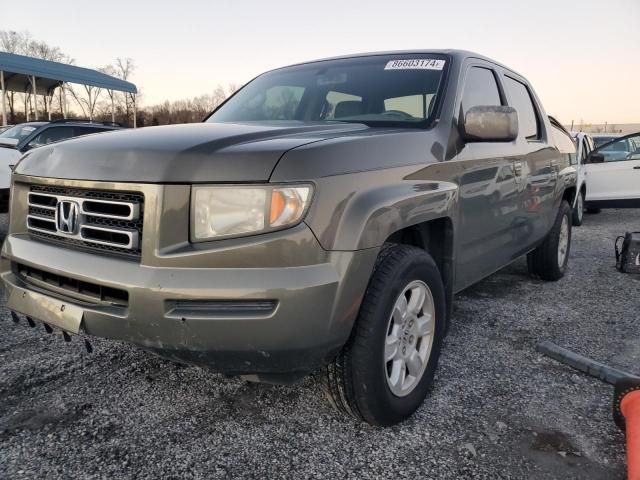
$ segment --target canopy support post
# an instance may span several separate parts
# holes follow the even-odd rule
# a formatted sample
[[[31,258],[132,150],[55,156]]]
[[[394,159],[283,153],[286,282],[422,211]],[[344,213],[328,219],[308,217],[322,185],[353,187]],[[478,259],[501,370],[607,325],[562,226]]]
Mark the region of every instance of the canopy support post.
[[[132,94],[133,102],[133,128],[137,128],[137,119],[136,100],[136,95],[134,94]]]
[[[28,93],[27,85],[25,85],[24,98],[24,102],[25,118],[27,122],[29,121],[30,117],[30,111],[31,97],[30,93]]]
[[[115,123],[115,114],[114,95],[114,91],[112,90],[110,90],[108,91],[111,98],[111,110],[112,122]]]
[[[64,83],[61,85],[62,93],[62,101],[61,105],[62,113],[64,119],[67,119],[68,111],[67,101],[65,84]]]
[[[0,88],[2,92],[2,125],[5,126],[7,125],[6,102],[6,93],[4,81],[4,71],[0,70]]]
[[[51,106],[52,108],[53,91],[51,90],[50,89],[45,97],[45,102],[47,110],[48,116],[48,121],[52,121],[52,117]]]
[[[35,120],[38,121],[39,119],[38,113],[37,98],[37,91],[36,80],[35,75],[31,77],[33,99]]]
[[[91,89],[87,87],[88,104],[89,120],[91,123],[93,120],[93,111],[92,104],[93,106],[92,100]]]

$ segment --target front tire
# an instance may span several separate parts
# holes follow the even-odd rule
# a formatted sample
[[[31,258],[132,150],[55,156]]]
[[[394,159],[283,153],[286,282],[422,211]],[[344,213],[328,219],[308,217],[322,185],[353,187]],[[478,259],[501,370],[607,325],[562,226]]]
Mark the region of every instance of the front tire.
[[[350,339],[336,358],[327,368],[327,386],[332,401],[338,409],[373,425],[386,426],[395,424],[409,417],[422,403],[432,385],[446,326],[446,308],[445,291],[439,270],[432,257],[423,250],[412,246],[387,244],[383,247],[368,286]]]
[[[571,239],[571,218],[572,214],[571,209],[567,201],[563,200],[558,211],[553,227],[541,245],[527,255],[528,270],[532,275],[548,281],[556,281],[560,279],[564,276],[569,258]]]
[[[581,226],[583,222],[584,210],[584,194],[582,190],[579,190],[577,199],[575,207],[572,212],[572,222],[573,226]]]

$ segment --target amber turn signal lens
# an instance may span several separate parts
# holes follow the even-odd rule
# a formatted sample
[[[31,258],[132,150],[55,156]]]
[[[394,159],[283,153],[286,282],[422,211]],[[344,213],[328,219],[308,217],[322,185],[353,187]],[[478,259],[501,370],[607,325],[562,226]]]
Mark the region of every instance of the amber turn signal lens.
[[[310,187],[306,186],[298,187],[277,187],[272,190],[269,217],[269,227],[280,227],[293,224],[300,220],[308,203],[310,192]]]
[[[269,219],[269,224],[272,225],[281,215],[285,209],[286,205],[286,201],[284,196],[282,192],[277,190],[273,190],[271,198],[271,203]]]

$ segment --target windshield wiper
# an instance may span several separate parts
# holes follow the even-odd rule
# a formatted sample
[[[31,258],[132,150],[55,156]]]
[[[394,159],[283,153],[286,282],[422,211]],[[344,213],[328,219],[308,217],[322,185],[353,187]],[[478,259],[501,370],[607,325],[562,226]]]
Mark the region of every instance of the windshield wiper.
[[[387,128],[424,128],[424,121],[412,122],[403,121],[385,120],[360,120],[352,119],[354,120],[342,119],[332,119],[331,122],[337,122],[355,124],[363,124],[370,127]]]

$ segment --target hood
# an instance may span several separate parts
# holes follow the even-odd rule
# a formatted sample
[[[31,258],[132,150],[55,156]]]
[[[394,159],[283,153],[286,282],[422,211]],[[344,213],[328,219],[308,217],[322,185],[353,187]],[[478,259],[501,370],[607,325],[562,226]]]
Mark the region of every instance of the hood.
[[[282,155],[289,150],[306,144],[368,130],[363,124],[326,123],[308,124],[278,122],[274,124],[207,123],[153,127],[96,134],[70,140],[35,149],[19,163],[15,173],[28,175],[68,179],[125,182],[154,183],[186,183],[267,181]]]

